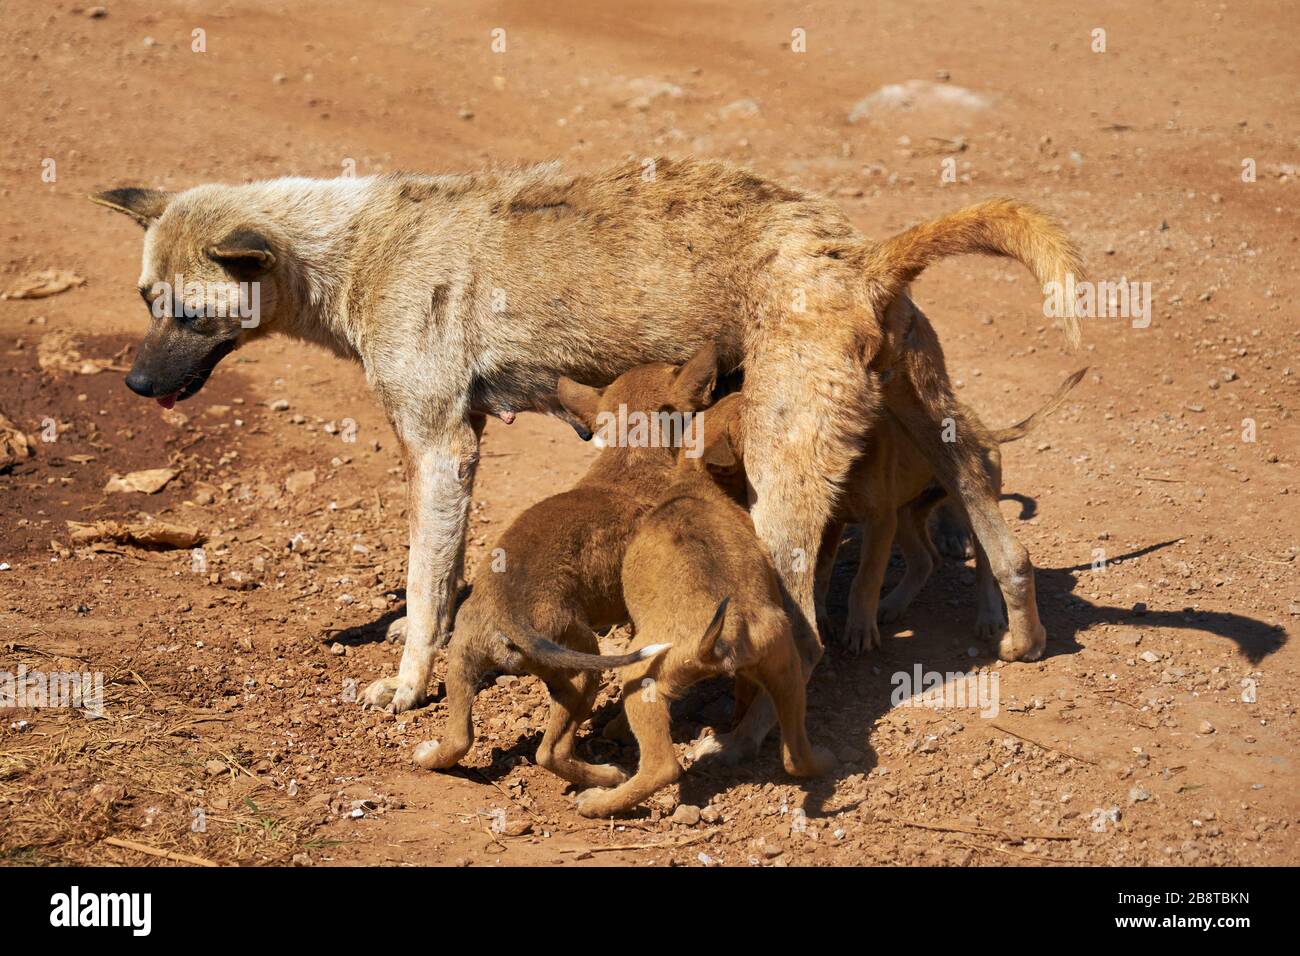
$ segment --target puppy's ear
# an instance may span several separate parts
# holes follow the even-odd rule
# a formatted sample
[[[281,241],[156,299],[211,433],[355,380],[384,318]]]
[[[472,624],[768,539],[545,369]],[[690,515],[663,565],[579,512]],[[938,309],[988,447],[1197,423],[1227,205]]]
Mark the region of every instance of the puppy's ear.
[[[561,406],[577,421],[585,427],[589,434],[595,430],[595,424],[600,402],[604,389],[584,385],[561,375],[557,383],[556,397]]]
[[[716,347],[713,343],[708,343],[674,373],[671,400],[675,407],[681,410],[697,410],[707,406],[712,392],[716,383],[718,363]]]
[[[711,429],[707,414],[704,421],[705,438],[702,456],[704,465],[711,470],[730,471],[740,464],[740,455],[732,440],[730,425],[730,420],[719,422],[719,427]]]
[[[143,227],[147,228],[162,215],[175,194],[160,190],[136,188],[132,187],[111,190],[88,196],[91,201],[128,215]]]
[[[250,280],[266,273],[274,266],[276,259],[266,238],[255,230],[241,229],[232,232],[219,242],[206,248],[205,253],[210,259],[222,266],[238,279]]]

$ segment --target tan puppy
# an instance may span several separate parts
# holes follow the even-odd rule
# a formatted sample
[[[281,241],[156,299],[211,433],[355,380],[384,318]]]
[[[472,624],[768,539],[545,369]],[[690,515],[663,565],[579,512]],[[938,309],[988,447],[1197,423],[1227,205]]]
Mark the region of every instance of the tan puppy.
[[[626,777],[616,766],[587,764],[574,756],[575,733],[589,715],[601,681],[595,671],[632,664],[665,650],[668,645],[641,645],[634,654],[600,657],[595,630],[627,620],[620,570],[625,550],[643,516],[653,507],[674,470],[678,451],[702,453],[703,423],[690,421],[709,399],[716,379],[717,355],[710,344],[680,368],[660,362],[633,368],[604,389],[589,388],[566,379],[559,380],[558,400],[577,424],[607,446],[572,489],[539,502],[515,519],[477,570],[471,593],[459,610],[447,655],[447,724],[442,738],[417,747],[416,762],[427,769],[444,769],[459,762],[473,742],[472,706],[482,676],[491,669],[537,676],[545,682],[552,698],[550,718],[536,757],[537,764],[580,786],[613,786]],[[623,444],[603,426],[621,421],[648,424],[642,442],[630,428]],[[675,433],[651,435],[648,419],[636,415],[656,416],[663,426],[680,426]]]
[[[782,734],[784,766],[791,775],[810,778],[830,770],[836,762],[829,752],[811,745],[805,732],[805,686],[789,619],[783,608],[778,577],[747,513],[716,484],[705,468],[705,461],[726,466],[736,461],[725,430],[710,431],[709,413],[704,414],[707,452],[702,460],[680,456],[677,470],[657,506],[645,518],[627,550],[622,570],[623,590],[636,633],[633,646],[649,657],[659,641],[671,644],[666,654],[622,668],[624,714],[641,750],[637,774],[614,789],[589,789],[578,795],[578,811],[586,817],[603,817],[629,810],[681,774],[670,734],[670,704],[694,684],[709,677],[728,674],[767,691],[774,703]],[[722,401],[734,406],[734,396]]]
[[[869,436],[862,454],[850,473],[819,553],[817,569],[817,596],[819,623],[826,629],[825,603],[832,569],[846,523],[861,523],[860,565],[851,587],[844,639],[849,650],[856,652],[881,646],[877,619],[887,623],[897,622],[928,579],[939,558],[926,526],[931,511],[949,498],[935,482],[934,471],[896,422],[887,417]],[[1002,477],[1000,445],[1023,438],[1063,403],[1088,368],[1073,372],[1043,406],[1020,422],[1003,429],[988,430],[973,409],[960,402],[951,427],[968,429],[979,449],[991,486],[1001,495]],[[977,566],[977,636],[990,641],[1007,626],[1001,596],[982,548],[974,542]],[[892,545],[897,542],[906,562],[905,576],[882,601],[880,595]]]

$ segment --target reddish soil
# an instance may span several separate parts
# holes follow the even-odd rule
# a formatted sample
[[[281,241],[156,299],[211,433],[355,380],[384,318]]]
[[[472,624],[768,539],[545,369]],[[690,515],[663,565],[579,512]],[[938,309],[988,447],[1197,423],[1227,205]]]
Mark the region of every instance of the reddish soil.
[[[0,301],[0,411],[36,440],[35,455],[0,477],[0,670],[104,672],[104,717],[59,708],[0,711],[0,863],[165,863],[106,836],[226,864],[1300,864],[1296,699],[1300,654],[1288,639],[1300,614],[1297,374],[1297,10],[1287,3],[1091,5],[1014,0],[987,9],[928,0],[871,4],[513,2],[442,9],[397,3],[260,5],[234,0],[202,15],[188,5],[112,2],[100,18],[73,4],[18,0],[0,25],[0,105],[9,134],[0,145],[0,289],[41,268],[73,269],[86,284],[48,299]],[[1007,519],[1034,556],[1049,652],[1041,663],[1000,665],[974,643],[973,565],[944,564],[881,652],[859,658],[833,646],[810,687],[809,733],[842,761],[831,777],[803,785],[783,774],[775,740],[741,769],[693,768],[638,816],[610,825],[581,820],[563,783],[532,763],[547,697],[533,679],[502,678],[479,697],[479,741],[458,773],[432,775],[411,765],[411,746],[439,733],[441,703],[396,718],[359,708],[354,691],[397,666],[383,629],[402,611],[406,531],[403,481],[395,444],[358,368],[286,339],[255,345],[226,360],[200,395],[168,414],[130,394],[118,373],[42,372],[36,348],[53,329],[72,332],[83,355],[127,363],[146,317],[135,291],[140,230],[83,198],[96,189],[409,169],[441,172],[557,158],[575,169],[655,154],[717,156],[834,197],[874,237],[988,196],[1030,199],[1063,219],[1097,278],[1153,283],[1150,328],[1115,319],[1087,321],[1082,354],[1068,353],[1029,275],[1011,263],[963,258],[934,267],[913,290],[939,330],[961,397],[997,426],[1025,415],[1081,363],[1093,370],[1039,433],[1005,449]],[[488,428],[473,517],[471,565],[516,513],[575,479],[593,454],[561,423],[530,415]],[[918,664],[930,671],[990,670],[999,676],[1000,714],[895,706],[892,678]],[[189,551],[71,547],[66,524],[143,514],[204,529],[203,567]],[[912,78],[963,87],[989,99],[983,109],[949,104],[847,119],[868,93]],[[682,745],[727,720],[729,689],[717,682],[682,701],[675,730]],[[104,494],[111,475],[166,466],[179,473],[159,494]],[[629,766],[636,755],[591,731],[581,747]],[[841,618],[855,549],[843,550],[831,610]],[[670,820],[678,803],[706,811],[694,826]],[[807,30],[807,53],[788,48],[795,27]],[[506,52],[491,52],[495,27],[506,29]],[[1091,50],[1096,27],[1106,29],[1106,52]],[[595,726],[614,716],[607,691]]]

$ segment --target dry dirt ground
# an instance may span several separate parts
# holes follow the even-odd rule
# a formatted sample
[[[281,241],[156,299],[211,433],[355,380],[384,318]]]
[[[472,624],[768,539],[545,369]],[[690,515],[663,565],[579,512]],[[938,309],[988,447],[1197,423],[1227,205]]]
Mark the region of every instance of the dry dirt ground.
[[[1297,544],[1297,179],[1300,10],[1288,2],[1073,3],[817,2],[411,4],[111,2],[103,15],[73,3],[15,0],[0,23],[0,288],[48,267],[75,271],[86,283],[50,298],[0,301],[0,411],[32,438],[35,452],[0,478],[0,671],[104,673],[104,713],[9,708],[0,722],[0,862],[98,862],[167,865],[134,844],[226,864],[1298,864],[1297,843]],[[1082,363],[1093,370],[1041,432],[1006,449],[1007,516],[1035,560],[1049,650],[1041,663],[1002,665],[974,646],[973,564],[946,563],[880,653],[857,658],[834,646],[812,680],[809,731],[841,758],[832,776],[805,787],[783,774],[775,742],[738,770],[694,768],[638,816],[610,824],[579,819],[564,784],[532,763],[546,695],[532,679],[501,678],[479,698],[479,741],[460,772],[434,776],[411,765],[412,745],[439,732],[442,703],[397,718],[360,709],[354,689],[394,669],[401,649],[382,638],[403,605],[405,495],[396,447],[359,371],[309,347],[274,339],[231,356],[199,396],[168,413],[128,393],[119,374],[147,320],[135,290],[141,234],[131,222],[83,200],[94,189],[414,169],[440,172],[557,159],[574,168],[657,155],[720,157],[834,197],[872,237],[992,195],[1032,200],[1064,220],[1097,278],[1151,283],[1151,324],[1092,319],[1081,354],[1068,354],[1029,275],[1011,263],[969,258],[936,266],[913,290],[939,330],[960,396],[996,425],[1018,419]],[[473,519],[471,563],[520,509],[573,481],[593,454],[562,424],[531,415],[488,427]],[[997,674],[1000,712],[896,706],[892,677],[921,668]],[[72,543],[67,523],[141,516],[198,528],[203,552]],[[715,683],[681,704],[675,730],[682,744],[728,719],[728,688]],[[177,476],[157,494],[103,492],[113,474],[172,467]],[[629,765],[636,753],[586,731],[583,750]],[[908,80],[921,80],[908,110],[868,96]],[[831,608],[842,618],[853,547],[843,551]],[[85,375],[70,350],[112,367]],[[596,727],[615,713],[606,692]]]

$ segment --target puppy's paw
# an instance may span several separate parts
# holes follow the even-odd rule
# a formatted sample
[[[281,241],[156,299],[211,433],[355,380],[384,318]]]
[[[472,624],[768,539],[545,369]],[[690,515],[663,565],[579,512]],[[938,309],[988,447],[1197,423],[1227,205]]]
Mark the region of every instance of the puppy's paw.
[[[391,622],[386,631],[385,638],[388,643],[395,643],[404,644],[406,639],[407,629],[407,617],[403,616]]]
[[[802,778],[817,777],[824,775],[835,769],[839,762],[831,751],[824,747],[812,745],[810,760],[807,764],[800,764],[795,761],[789,751],[784,751],[783,760],[787,773],[793,776]]]
[[[626,711],[621,711],[602,729],[602,737],[608,740],[615,741],[621,744],[631,744],[636,742],[627,720]]]
[[[718,735],[708,735],[696,742],[691,751],[691,758],[693,762],[715,761],[721,765],[734,767],[755,754],[758,750],[749,739],[735,733],[727,733]]]
[[[424,741],[417,745],[413,752],[413,760],[415,764],[423,769],[432,770],[441,769],[447,765],[445,761],[440,742],[436,740]]]
[[[845,643],[848,650],[852,653],[859,654],[874,649],[878,649],[881,645],[881,637],[877,621],[851,610],[845,631]]]
[[[576,798],[576,807],[579,814],[587,818],[602,818],[610,816],[616,811],[614,803],[610,798],[611,790],[607,788],[596,787],[580,792]]]
[[[363,692],[361,696],[361,703],[366,707],[381,709],[388,707],[392,702],[395,693],[398,687],[398,679],[394,676],[381,678],[371,683]]]
[[[960,563],[974,557],[974,548],[970,532],[948,506],[938,509],[937,516],[932,523],[931,538],[939,553],[950,560]]]
[[[906,613],[907,605],[901,601],[891,601],[889,595],[881,600],[878,613],[878,622],[891,627],[900,622]]]
[[[627,774],[620,768],[612,764],[586,764],[583,769],[583,774],[585,778],[582,782],[588,786],[610,788],[616,787],[628,779]]]

